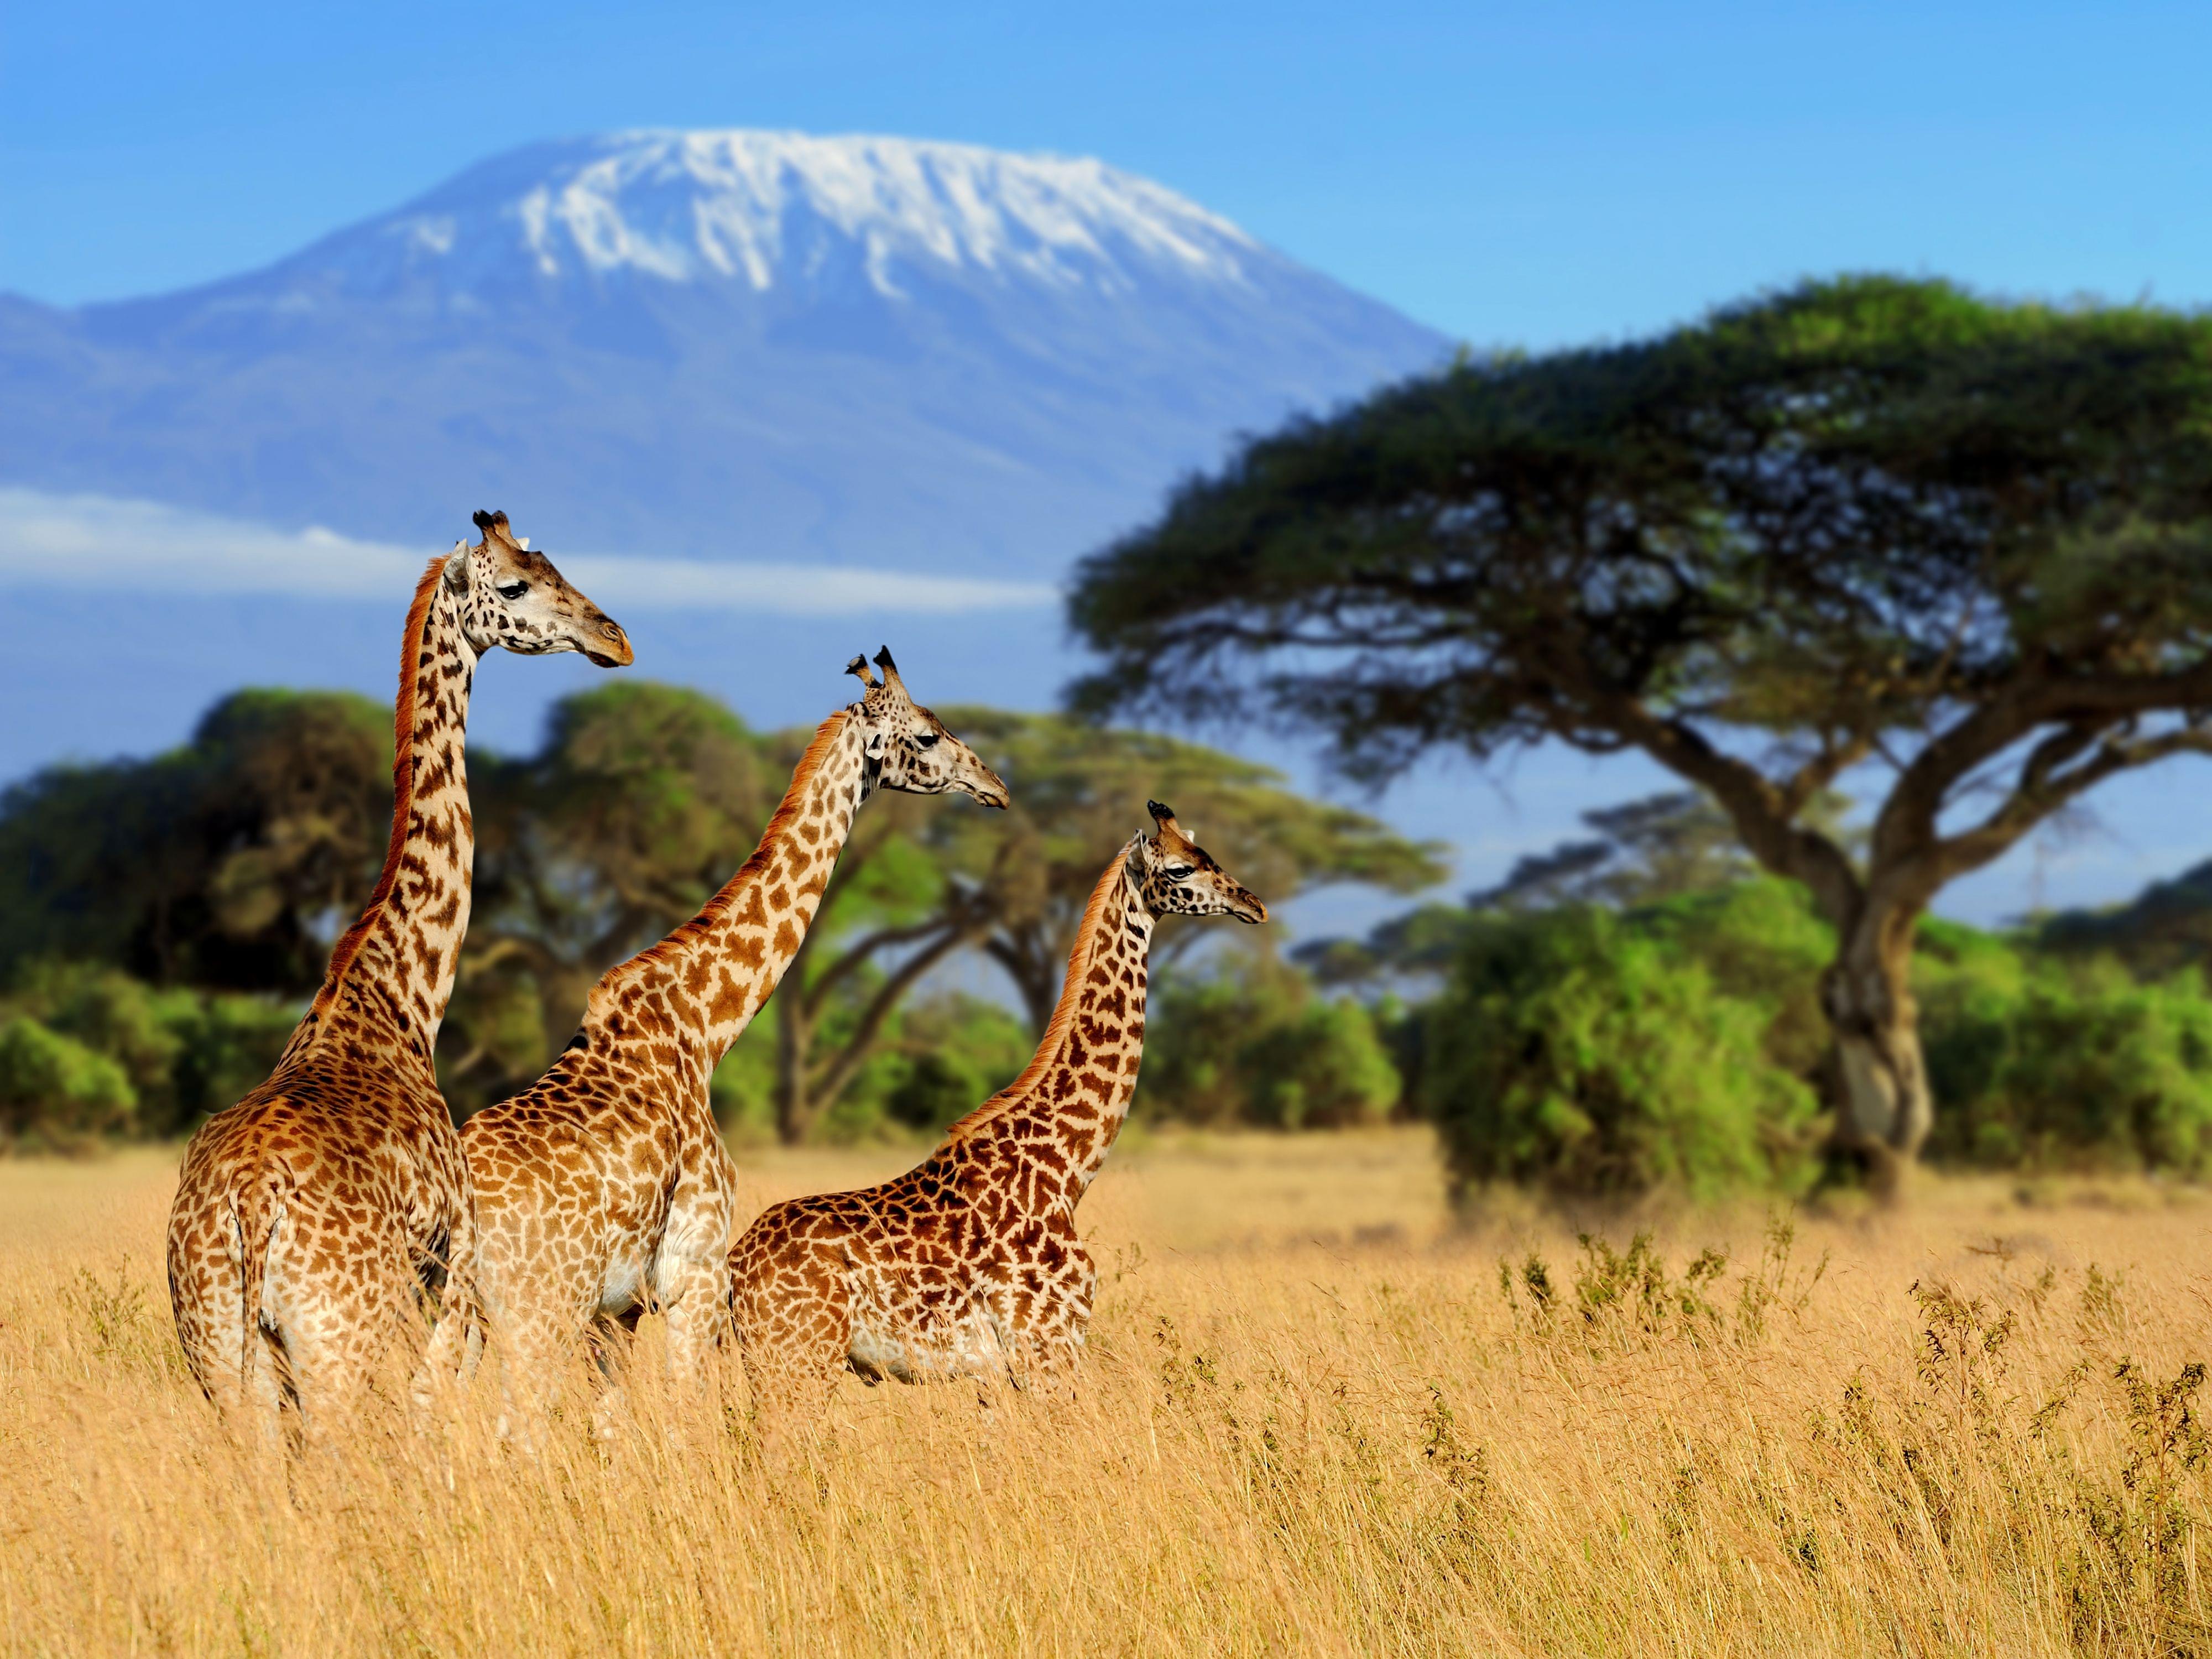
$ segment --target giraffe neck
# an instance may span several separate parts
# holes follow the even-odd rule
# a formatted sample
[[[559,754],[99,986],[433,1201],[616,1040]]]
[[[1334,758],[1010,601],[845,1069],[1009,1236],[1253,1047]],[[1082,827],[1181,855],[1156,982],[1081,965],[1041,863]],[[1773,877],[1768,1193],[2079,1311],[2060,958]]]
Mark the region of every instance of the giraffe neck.
[[[1149,948],[1154,920],[1129,866],[1126,847],[1103,874],[1088,904],[1071,954],[1062,995],[1030,1065],[1007,1089],[948,1131],[950,1141],[1004,1135],[1016,1161],[1039,1167],[1065,1184],[1071,1207],[1098,1173],[1130,1109],[1142,1054]]]
[[[463,631],[459,601],[441,580],[447,561],[439,558],[426,571],[408,614],[396,708],[392,827],[386,860],[364,913],[337,942],[320,990],[292,1039],[287,1054],[334,1037],[416,1064],[430,1075],[438,1031],[453,988],[459,950],[470,917],[473,842],[464,756],[467,714],[477,654]]]
[[[678,1037],[706,1073],[711,1072],[769,997],[802,945],[859,808],[872,787],[873,769],[865,755],[863,723],[848,710],[834,714],[819,726],[754,853],[699,913],[659,943],[606,975],[591,994],[585,1024],[618,1042],[665,1043],[670,1034],[635,1018],[635,996],[650,984],[669,987],[665,1012],[676,1022]]]

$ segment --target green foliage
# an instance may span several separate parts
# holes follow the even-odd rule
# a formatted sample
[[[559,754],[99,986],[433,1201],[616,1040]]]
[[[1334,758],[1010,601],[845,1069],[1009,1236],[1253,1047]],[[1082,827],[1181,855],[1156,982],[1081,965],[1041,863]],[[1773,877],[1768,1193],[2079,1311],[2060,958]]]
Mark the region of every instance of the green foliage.
[[[149,760],[48,769],[0,793],[0,982],[32,960],[63,957],[105,962],[160,982],[302,992],[319,981],[332,939],[372,886],[389,840],[392,744],[390,713],[353,694],[251,690],[233,693],[210,708],[186,745]]]
[[[857,1088],[890,1030],[889,1018],[921,971],[960,948],[979,949],[1013,981],[1034,1042],[1058,1000],[1075,927],[1105,866],[1146,823],[1142,809],[1148,798],[1171,802],[1185,824],[1227,868],[1273,904],[1319,884],[1353,880],[1410,891],[1442,873],[1434,848],[1407,841],[1367,814],[1300,797],[1272,769],[1156,733],[1090,727],[1062,718],[972,708],[944,710],[945,721],[1016,787],[1006,813],[891,797],[870,804],[866,829],[854,836],[801,958],[799,994],[788,982],[770,1006],[788,1051],[805,1055],[802,1075],[785,1075],[778,1127],[795,1139]],[[1156,970],[1213,933],[1170,917],[1154,942]],[[1296,1116],[1306,1109],[1285,1095],[1269,1109]],[[1319,1034],[1324,1060],[1341,1047]],[[1340,1094],[1344,1080],[1328,1079],[1323,1092]]]
[[[1815,1103],[1810,1089],[1763,1051],[1764,1018],[1757,1004],[1722,994],[1705,965],[1607,911],[1576,908],[1525,916],[1484,918],[1474,930],[1446,991],[1427,1012],[1424,1102],[1439,1126],[1452,1176],[1462,1193],[1493,1180],[1528,1182],[1559,1198],[1625,1198],[1662,1190],[1704,1198],[1745,1188],[1793,1191],[1808,1181]]]
[[[151,1136],[180,1132],[260,1081],[291,1022],[272,1002],[223,994],[233,988],[297,996],[319,983],[331,941],[372,889],[390,829],[391,717],[370,700],[344,695],[246,690],[216,703],[186,745],[150,761],[48,769],[0,797],[0,1015],[20,1013],[122,1066],[135,1094],[124,1130]],[[884,1123],[933,1124],[977,1103],[1027,1060],[1030,1040],[1004,1012],[961,1000],[907,1007],[931,967],[962,951],[983,950],[1013,977],[1034,1030],[1055,1001],[1073,928],[1100,870],[1144,820],[1146,799],[1171,798],[1240,877],[1277,902],[1316,883],[1356,879],[1410,890],[1441,873],[1436,854],[1359,812],[1299,797],[1271,769],[1171,738],[1084,727],[1057,717],[955,708],[949,721],[1022,784],[1011,814],[886,793],[859,819],[769,1029],[725,1067],[716,1097],[733,1125],[769,1107],[786,1136],[866,1134]],[[532,755],[471,754],[471,806],[477,835],[471,926],[437,1060],[448,1100],[464,1114],[528,1084],[567,1038],[599,975],[689,917],[751,852],[813,730],[757,734],[711,696],[625,679],[562,699]],[[1277,1033],[1276,1063],[1314,1066],[1324,1103],[1316,1108],[1278,1088],[1263,1109],[1282,1121],[1334,1114],[1381,1092],[1362,1015],[1316,1010],[1299,1032]],[[1164,957],[1204,934],[1170,927]]]
[[[1828,982],[1842,1049],[1910,1054],[1899,939],[1948,883],[1986,865],[2116,773],[2212,744],[2212,317],[2148,307],[1994,303],[1941,282],[1854,276],[1761,295],[1653,338],[1589,349],[1472,359],[1254,441],[1216,475],[1186,482],[1158,520],[1085,561],[1070,596],[1070,620],[1102,661],[1070,694],[1085,713],[1254,717],[1317,731],[1352,776],[1386,778],[1438,746],[1486,760],[1555,740],[1602,757],[1633,749],[1717,801],[1760,867],[1807,884],[1853,966]],[[1901,1099],[1855,1063],[1832,1070],[1836,1138],[1890,1175],[1918,1153],[1931,1112],[1907,1064]],[[1607,839],[1571,844],[1526,866],[1493,898],[1626,902]],[[1876,754],[1894,768],[1863,868],[1822,805],[1829,786]],[[1716,873],[1694,836],[1654,842],[1655,867],[1700,881]]]
[[[99,963],[40,962],[25,968],[12,991],[0,997],[0,1020],[24,1021],[61,1039],[120,1074],[128,1098],[97,1126],[100,1133],[156,1139],[189,1132],[200,1115],[228,1107],[266,1077],[296,1022],[298,1009],[260,996],[154,987]],[[46,1124],[55,1139],[85,1133],[82,1113],[64,1090],[43,1103],[26,1097],[17,1102],[20,1130],[27,1133]]]
[[[1030,1058],[1034,1043],[1020,1018],[999,1003],[961,993],[926,995],[894,1013],[870,1057],[817,1124],[816,1139],[836,1144],[938,1131],[979,1105],[1017,1076]],[[726,1131],[740,1140],[765,1141],[775,1134],[775,1032],[764,1020],[750,1027],[718,1068],[712,1088],[716,1113]],[[843,1007],[824,1040],[836,1041],[849,1035],[843,1024],[854,1017],[850,1007]]]
[[[1817,915],[1804,890],[1795,884],[1763,877],[1708,892],[1689,894],[1631,914],[1631,926],[1672,955],[1696,962],[1704,969],[1718,995],[1752,1008],[1760,1023],[1760,1048],[1770,1062],[1797,1077],[1812,1079],[1823,1062],[1830,1040],[1819,1001],[1819,978],[1834,949],[1834,932]]]
[[[128,1077],[120,1064],[27,1017],[18,1016],[0,1025],[0,1144],[75,1145],[125,1127],[137,1100]]]
[[[2197,864],[2171,879],[2153,883],[2130,902],[2105,910],[2065,912],[2050,917],[2035,928],[2035,945],[2043,951],[2074,957],[2104,955],[2118,959],[2140,977],[2165,977],[2180,969],[2206,963],[2212,956],[2212,861]]]
[[[1136,1109],[1150,1116],[1214,1124],[1244,1124],[1286,1128],[1344,1127],[1382,1120],[1400,1101],[1401,1081],[1368,1008],[1356,1001],[1318,996],[1304,975],[1263,956],[1225,951],[1203,971],[1174,971],[1155,978]]]
[[[927,998],[906,1011],[891,1050],[896,1060],[883,1096],[884,1114],[894,1121],[922,1132],[941,1129],[983,1103],[1018,1076],[1031,1057],[1033,1042],[1022,1019],[1000,1004],[958,994]]]
[[[1147,828],[1142,808],[1148,799],[1172,804],[1187,830],[1246,885],[1276,905],[1316,884],[1352,881],[1403,893],[1427,887],[1444,874],[1437,846],[1409,842],[1370,815],[1297,794],[1274,769],[1158,733],[1092,726],[1066,718],[969,708],[951,710],[947,720],[1005,776],[1018,781],[1007,814],[940,819],[950,866],[970,880],[991,884],[997,913],[983,948],[1016,982],[1034,1029],[1041,1030],[1057,998],[1075,926],[1103,866],[1136,831]],[[1169,917],[1155,939],[1155,959],[1169,962],[1210,930]]]
[[[750,854],[787,781],[784,740],[756,734],[715,698],[696,690],[625,678],[562,698],[550,713],[545,739],[534,754],[511,759],[472,751],[469,763],[477,845],[471,936],[440,1048],[440,1074],[450,1101],[464,1113],[520,1089],[539,1074],[575,1026],[590,987],[605,970],[663,936],[697,908]]]
[[[2200,655],[2211,620],[2212,319],[2149,307],[1997,304],[1941,282],[1866,276],[1809,283],[1726,308],[1656,338],[1593,349],[1470,360],[1253,441],[1220,473],[1186,483],[1160,520],[1085,562],[1069,602],[1073,624],[1108,660],[1076,693],[1086,708],[1259,706],[1321,725],[1355,768],[1385,769],[1439,741],[1482,752],[1554,735],[1604,749],[1656,734],[1650,715],[1797,732],[1931,730],[1938,713],[2050,672],[2154,675]]]
[[[1573,902],[1632,906],[1726,886],[1750,876],[1753,869],[1726,813],[1701,792],[1675,790],[1580,814],[1592,836],[1560,843],[1546,853],[1523,855],[1498,887],[1468,896],[1474,908],[1526,908]]]
[[[2157,983],[2137,983],[2115,964],[2025,960],[1997,943],[1978,942],[1926,975],[1922,997],[1924,1040],[1931,1082],[1945,1105],[1930,1151],[1961,1162],[1999,1168],[2168,1170],[2194,1176],[2212,1171],[2212,1001],[2194,970]]]

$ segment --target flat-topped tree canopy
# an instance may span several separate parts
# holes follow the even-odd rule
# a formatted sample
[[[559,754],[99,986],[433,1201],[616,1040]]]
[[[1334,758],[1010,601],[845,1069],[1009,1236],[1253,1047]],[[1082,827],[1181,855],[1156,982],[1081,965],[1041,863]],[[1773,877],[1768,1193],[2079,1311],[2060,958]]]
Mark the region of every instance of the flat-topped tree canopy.
[[[1382,776],[1440,744],[1482,756],[1553,738],[1597,753],[1638,748],[1713,793],[1763,865],[1807,883],[1844,939],[1825,993],[1838,1037],[1844,1137],[1882,1155],[1912,1155],[1930,1110],[1903,976],[1913,920],[1945,883],[1996,858],[2043,818],[2113,774],[2212,740],[2212,319],[2148,307],[1996,303],[1943,283],[1859,276],[1801,285],[1640,343],[1469,361],[1251,443],[1222,473],[1184,483],[1159,520],[1085,562],[1070,604],[1074,626],[1107,659],[1071,692],[1079,708],[1251,715],[1323,732],[1351,772]],[[1862,864],[1807,818],[1840,774],[1871,763],[1891,770]]]

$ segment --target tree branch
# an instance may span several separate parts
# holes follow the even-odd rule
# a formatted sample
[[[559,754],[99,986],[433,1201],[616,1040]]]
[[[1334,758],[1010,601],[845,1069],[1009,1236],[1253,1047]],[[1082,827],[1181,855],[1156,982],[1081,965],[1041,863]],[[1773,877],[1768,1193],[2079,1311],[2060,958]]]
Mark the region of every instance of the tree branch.
[[[2130,743],[2110,737],[2099,740],[2094,728],[2069,727],[2044,738],[2027,756],[2012,793],[1979,825],[1935,842],[1923,877],[1929,896],[1944,883],[1993,861],[2051,814],[2114,775],[2185,752],[2212,753],[2212,727],[2191,726]],[[2062,770],[2087,751],[2088,758]]]
[[[872,1048],[885,1019],[914,984],[943,957],[968,941],[971,931],[948,931],[941,938],[908,958],[879,988],[865,1010],[853,1035],[826,1069],[817,1076],[808,1091],[813,1099],[825,1103],[836,1101]]]
[[[1632,698],[1615,696],[1602,699],[1601,714],[1622,736],[1671,770],[1708,790],[1729,813],[1751,854],[1768,871],[1803,883],[1833,925],[1848,927],[1865,896],[1863,885],[1844,851],[1822,834],[1792,821],[1802,801],[1793,803],[1790,790],[1778,787],[1755,767],[1717,750],[1703,735],[1682,722],[1660,718]]]
[[[946,927],[961,926],[962,909],[948,908],[916,924],[878,928],[854,943],[808,984],[806,999],[810,1012],[820,1009],[835,987],[858,969],[881,950],[924,939]]]

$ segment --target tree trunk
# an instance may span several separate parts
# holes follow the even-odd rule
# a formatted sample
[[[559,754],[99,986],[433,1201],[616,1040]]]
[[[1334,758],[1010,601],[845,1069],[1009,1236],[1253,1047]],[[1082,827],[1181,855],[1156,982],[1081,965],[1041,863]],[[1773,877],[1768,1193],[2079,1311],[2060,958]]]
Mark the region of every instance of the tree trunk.
[[[776,1061],[774,1090],[775,1121],[779,1140],[787,1146],[799,1144],[811,1128],[817,1112],[808,1087],[812,1032],[804,1008],[804,986],[797,974],[791,973],[781,988],[785,994],[772,1000],[777,1017]]]
[[[1055,954],[1040,940],[1034,927],[1005,930],[983,940],[983,951],[1000,965],[1014,984],[1022,1000],[1033,1038],[1042,1038],[1059,1000],[1065,964],[1065,952]]]
[[[1875,1189],[1886,1197],[1895,1196],[1932,1127],[1933,1110],[1909,978],[1914,916],[1893,909],[1878,914],[1871,908],[1844,933],[1837,958],[1823,975],[1820,1000],[1835,1042],[1836,1141],[1867,1158]]]
[[[1041,1041],[1056,1008],[1061,987],[1057,981],[1040,979],[1032,974],[1018,977],[1017,983],[1033,1039]]]

